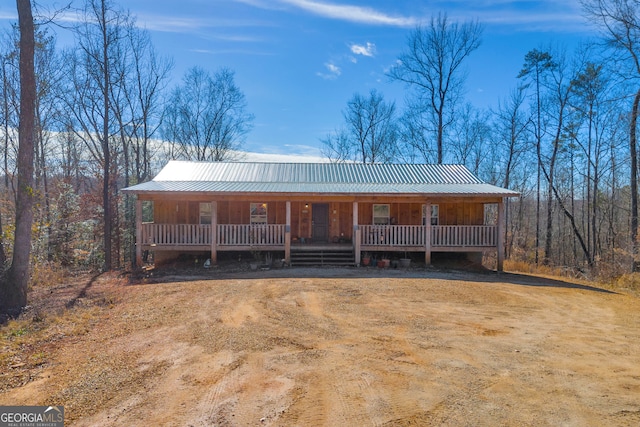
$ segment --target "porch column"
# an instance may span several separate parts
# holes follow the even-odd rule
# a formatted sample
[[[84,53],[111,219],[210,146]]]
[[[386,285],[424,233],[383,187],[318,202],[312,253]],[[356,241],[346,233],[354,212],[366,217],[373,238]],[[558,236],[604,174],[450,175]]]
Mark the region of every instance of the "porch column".
[[[354,246],[355,264],[360,266],[361,254],[361,233],[359,228],[358,219],[358,202],[353,202],[353,240]]]
[[[136,267],[141,269],[142,265],[142,205],[142,201],[137,196],[136,201],[136,208],[135,217],[136,225],[135,223],[136,233]]]
[[[431,265],[431,239],[432,235],[431,214],[431,202],[426,200],[425,209],[425,265]]]
[[[497,271],[503,271],[504,253],[505,224],[505,208],[504,201],[502,198],[498,205],[497,232]]]
[[[291,202],[286,200],[286,213],[285,236],[285,263],[289,266],[291,259]]]
[[[217,261],[217,201],[211,201],[211,232],[210,236],[211,242],[210,241],[211,249],[211,263],[216,265]]]

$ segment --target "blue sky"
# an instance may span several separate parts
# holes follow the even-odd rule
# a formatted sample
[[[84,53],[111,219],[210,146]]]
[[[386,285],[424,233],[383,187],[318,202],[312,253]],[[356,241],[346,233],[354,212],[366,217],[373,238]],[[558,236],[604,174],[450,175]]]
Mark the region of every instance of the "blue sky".
[[[593,36],[593,31],[582,18],[579,0],[510,1],[502,0],[469,0],[435,1],[398,0],[391,1],[327,0],[121,0],[119,4],[136,16],[139,25],[149,30],[157,50],[175,60],[173,79],[177,83],[187,69],[197,65],[213,72],[222,65],[235,71],[236,83],[246,95],[249,111],[255,115],[254,128],[248,136],[245,147],[248,151],[291,154],[319,154],[320,139],[342,125],[342,111],[355,92],[366,94],[374,88],[383,93],[387,101],[395,101],[399,110],[403,108],[405,87],[386,78],[385,72],[402,52],[411,29],[441,12],[446,13],[451,20],[463,21],[476,19],[484,25],[482,45],[468,60],[467,100],[478,107],[494,107],[518,83],[516,78],[528,50],[558,43],[571,48]],[[1,2],[0,7],[0,27],[5,28],[16,18],[15,2]]]

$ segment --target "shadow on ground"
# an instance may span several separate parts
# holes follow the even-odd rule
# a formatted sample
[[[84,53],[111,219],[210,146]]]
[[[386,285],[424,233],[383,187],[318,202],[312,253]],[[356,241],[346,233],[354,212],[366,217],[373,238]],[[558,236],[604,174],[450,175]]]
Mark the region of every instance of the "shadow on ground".
[[[179,266],[164,267],[156,269],[152,268],[132,275],[130,284],[135,285],[155,284],[200,280],[303,278],[366,278],[387,279],[402,278],[431,279],[465,281],[488,283],[506,283],[523,286],[551,287],[575,289],[612,294],[616,292],[601,288],[572,282],[568,279],[554,279],[518,273],[500,272],[489,270],[476,264],[464,263],[453,265],[449,263],[427,267],[419,264],[411,268],[339,267],[326,266],[316,267],[293,267],[262,269],[252,271],[240,263],[215,266],[210,269]]]

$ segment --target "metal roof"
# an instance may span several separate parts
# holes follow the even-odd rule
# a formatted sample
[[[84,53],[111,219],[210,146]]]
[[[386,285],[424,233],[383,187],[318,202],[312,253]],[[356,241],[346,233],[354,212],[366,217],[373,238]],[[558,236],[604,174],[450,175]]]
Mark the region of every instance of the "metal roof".
[[[122,191],[137,193],[211,192],[216,193],[267,193],[384,194],[485,195],[505,197],[518,196],[516,192],[485,183],[472,174],[464,165],[392,164],[318,163],[257,163],[211,162],[170,161],[152,181],[127,188]]]

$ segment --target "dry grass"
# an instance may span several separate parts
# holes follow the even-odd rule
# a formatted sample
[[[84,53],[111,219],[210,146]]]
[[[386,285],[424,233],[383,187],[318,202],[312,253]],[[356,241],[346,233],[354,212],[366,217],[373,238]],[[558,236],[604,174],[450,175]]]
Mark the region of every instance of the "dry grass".
[[[614,280],[612,284],[615,288],[632,294],[640,297],[640,273],[629,273],[621,276]]]
[[[0,355],[0,391],[23,385],[38,376],[39,371],[45,367],[51,362],[52,350],[63,340],[76,338],[85,335],[95,326],[105,307],[80,307],[64,311],[58,314],[41,314],[37,317],[25,318],[10,321],[0,328],[0,347],[2,351]]]
[[[35,263],[32,268],[31,275],[31,281],[30,286],[33,288],[49,288],[54,287],[64,282],[67,276],[65,269],[55,263],[47,262],[42,263]]]
[[[584,273],[574,268],[542,265],[543,264],[537,265],[523,261],[518,261],[506,260],[504,264],[505,270],[510,271],[514,271],[531,274],[543,275],[548,277],[553,276],[567,278],[586,278]]]
[[[44,272],[48,271],[52,281],[40,280],[32,282],[29,291],[29,305],[19,318],[11,320],[0,326],[0,392],[23,385],[38,377],[39,373],[50,364],[53,351],[66,340],[75,339],[84,335],[93,329],[101,318],[118,302],[117,295],[111,290],[123,284],[123,279],[108,276],[102,279],[108,285],[105,291],[99,286],[91,290],[92,279],[88,276],[75,277],[62,275],[61,270],[45,266],[38,270],[37,277],[46,278]]]
[[[577,283],[590,286],[606,289],[612,291],[625,293],[636,296],[640,296],[640,273],[620,273],[621,268],[611,269],[601,269],[591,275],[573,268],[561,267],[554,267],[541,265],[537,266],[535,264],[519,261],[506,260],[504,266],[506,271],[524,273],[552,279],[563,279],[568,278]]]

